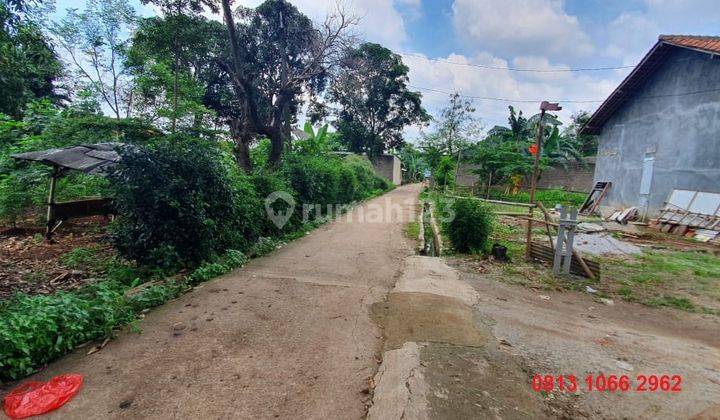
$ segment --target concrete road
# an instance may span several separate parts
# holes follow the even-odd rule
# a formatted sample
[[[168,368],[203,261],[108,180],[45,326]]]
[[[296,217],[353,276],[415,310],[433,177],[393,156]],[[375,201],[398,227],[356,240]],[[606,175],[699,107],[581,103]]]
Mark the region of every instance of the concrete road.
[[[150,312],[140,324],[141,333],[124,332],[98,353],[87,355],[87,348],[81,349],[55,363],[33,379],[45,379],[61,373],[79,373],[85,375],[85,385],[78,396],[51,416],[58,418],[339,418],[350,419],[364,417],[369,403],[368,381],[377,371],[382,343],[382,331],[370,320],[369,306],[384,299],[401,271],[405,257],[413,253],[413,244],[402,232],[416,211],[419,185],[401,187],[367,203],[345,216],[274,252]]]

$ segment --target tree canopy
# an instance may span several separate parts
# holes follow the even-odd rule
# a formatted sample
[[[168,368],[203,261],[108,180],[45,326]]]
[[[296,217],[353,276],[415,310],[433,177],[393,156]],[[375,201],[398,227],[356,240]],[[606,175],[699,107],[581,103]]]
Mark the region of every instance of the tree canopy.
[[[357,47],[347,50],[342,58],[340,69],[329,91],[329,100],[337,105],[333,112],[336,117],[335,125],[350,151],[364,153],[371,156],[380,154],[389,149],[399,148],[403,143],[403,130],[407,125],[426,122],[430,118],[422,106],[420,93],[411,91],[408,87],[408,69],[399,55],[380,45],[372,43],[364,43]]]
[[[55,92],[55,83],[62,74],[62,65],[58,60],[51,44],[47,42],[39,26],[31,20],[23,18],[21,14],[26,8],[23,2],[16,1],[8,3],[0,3],[0,112],[17,117],[21,115],[28,101],[45,97],[59,100],[62,96]]]

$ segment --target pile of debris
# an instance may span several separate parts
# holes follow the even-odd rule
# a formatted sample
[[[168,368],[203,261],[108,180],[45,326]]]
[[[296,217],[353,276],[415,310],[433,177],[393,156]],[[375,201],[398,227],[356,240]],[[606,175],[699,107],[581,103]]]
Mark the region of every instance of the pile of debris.
[[[703,242],[709,242],[720,245],[720,194],[705,192],[685,190],[674,190],[657,218],[650,221],[649,226],[661,231],[691,238]]]

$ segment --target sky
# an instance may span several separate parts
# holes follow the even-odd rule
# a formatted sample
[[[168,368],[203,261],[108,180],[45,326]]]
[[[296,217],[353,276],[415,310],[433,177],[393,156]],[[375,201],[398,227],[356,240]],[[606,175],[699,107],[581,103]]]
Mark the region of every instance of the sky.
[[[662,34],[720,35],[720,7],[717,0],[346,0],[340,4],[351,14],[361,18],[355,32],[366,40],[379,43],[402,55],[410,70],[410,86],[423,94],[423,105],[434,116],[447,104],[450,91],[474,98],[477,113],[486,128],[507,123],[508,105],[512,105],[528,115],[537,114],[540,100],[560,102],[563,107],[559,117],[567,122],[572,114],[581,110],[593,112],[640,60]],[[325,15],[336,7],[337,0],[290,0],[303,12],[316,21],[321,21]],[[57,0],[58,13],[68,7],[84,8],[84,0]],[[142,16],[153,14],[152,8],[133,0]],[[406,129],[406,138],[411,141],[420,135],[418,126]],[[238,5],[256,6],[259,0],[237,0]],[[612,69],[588,71],[567,70],[608,68]],[[530,71],[513,71],[506,68],[511,68]]]

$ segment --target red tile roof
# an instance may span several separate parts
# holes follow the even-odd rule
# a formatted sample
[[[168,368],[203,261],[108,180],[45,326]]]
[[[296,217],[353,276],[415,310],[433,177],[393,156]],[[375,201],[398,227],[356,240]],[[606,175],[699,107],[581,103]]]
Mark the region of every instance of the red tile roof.
[[[720,36],[701,36],[679,35],[661,35],[658,40],[675,46],[689,48],[711,53],[716,53],[720,54]]]
[[[599,107],[581,130],[581,134],[600,134],[604,125],[618,108],[624,104],[626,100],[633,96],[652,73],[663,64],[665,59],[673,48],[677,47],[690,49],[710,54],[720,54],[720,36],[667,35],[660,35],[657,42],[639,63],[604,102]]]

